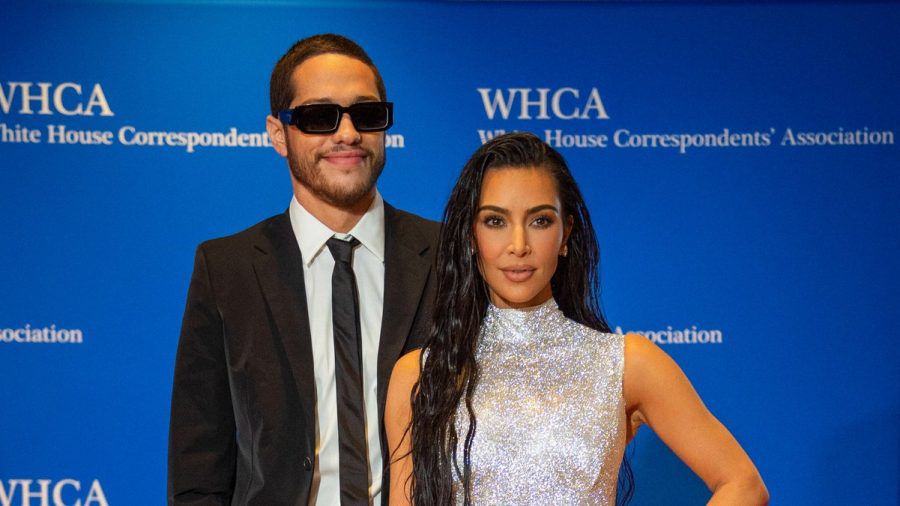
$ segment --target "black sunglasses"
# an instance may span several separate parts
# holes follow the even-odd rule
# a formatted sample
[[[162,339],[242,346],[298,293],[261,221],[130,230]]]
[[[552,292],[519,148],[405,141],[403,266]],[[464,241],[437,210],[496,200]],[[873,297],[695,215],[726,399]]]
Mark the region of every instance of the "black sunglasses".
[[[349,113],[355,129],[360,132],[374,132],[386,130],[392,126],[393,118],[393,102],[359,102],[346,107],[331,103],[322,103],[303,105],[280,111],[278,117],[284,123],[296,126],[300,131],[310,134],[325,134],[337,131],[344,113]]]

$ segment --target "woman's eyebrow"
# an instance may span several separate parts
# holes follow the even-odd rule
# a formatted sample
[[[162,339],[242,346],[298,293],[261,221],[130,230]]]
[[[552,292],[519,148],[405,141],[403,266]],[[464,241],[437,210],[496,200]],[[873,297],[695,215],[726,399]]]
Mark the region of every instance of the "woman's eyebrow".
[[[559,214],[557,207],[551,204],[542,204],[528,209],[527,214],[533,214],[540,211],[549,209]]]
[[[544,210],[552,210],[558,214],[559,212],[556,206],[551,204],[543,204],[527,209],[526,213],[530,215]],[[498,206],[492,205],[483,205],[478,208],[477,212],[487,211],[491,211],[506,215],[509,215],[509,210]]]
[[[509,211],[506,209],[498,206],[490,205],[483,205],[476,210],[479,212],[487,210],[496,212],[502,214],[508,215]]]

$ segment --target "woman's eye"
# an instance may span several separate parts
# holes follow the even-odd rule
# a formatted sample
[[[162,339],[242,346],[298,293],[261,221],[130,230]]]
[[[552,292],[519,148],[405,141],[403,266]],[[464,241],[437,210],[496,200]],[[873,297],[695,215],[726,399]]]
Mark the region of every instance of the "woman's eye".
[[[553,219],[548,216],[539,216],[534,219],[532,223],[539,228],[546,228],[553,224]]]
[[[483,223],[487,226],[492,228],[496,228],[500,227],[504,225],[504,221],[502,217],[496,216],[488,216],[483,219]]]

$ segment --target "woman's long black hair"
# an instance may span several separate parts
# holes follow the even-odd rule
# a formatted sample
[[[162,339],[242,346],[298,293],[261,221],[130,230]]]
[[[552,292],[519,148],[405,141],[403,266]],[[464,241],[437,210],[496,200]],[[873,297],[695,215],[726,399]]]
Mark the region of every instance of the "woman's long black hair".
[[[415,505],[449,505],[455,501],[452,485],[454,473],[458,473],[464,485],[465,502],[468,503],[471,444],[476,430],[476,418],[471,403],[479,375],[479,367],[475,357],[478,335],[489,303],[488,292],[471,249],[474,244],[473,227],[479,202],[483,177],[492,168],[537,168],[547,170],[555,180],[561,203],[563,221],[573,223],[568,240],[568,256],[560,257],[557,269],[551,280],[552,291],[560,309],[570,319],[602,332],[611,331],[599,306],[599,248],[584,200],[562,156],[539,138],[530,133],[511,133],[494,138],[480,147],[465,165],[452,191],[443,216],[443,223],[435,266],[436,295],[431,329],[424,350],[426,354],[419,382],[412,395],[411,449],[413,455],[412,498]],[[619,499],[630,496],[633,490],[633,480],[626,460],[620,473]],[[466,434],[458,434],[454,415],[461,401],[465,403],[469,418],[469,428]],[[460,437],[464,438],[462,468],[458,468],[456,451]]]

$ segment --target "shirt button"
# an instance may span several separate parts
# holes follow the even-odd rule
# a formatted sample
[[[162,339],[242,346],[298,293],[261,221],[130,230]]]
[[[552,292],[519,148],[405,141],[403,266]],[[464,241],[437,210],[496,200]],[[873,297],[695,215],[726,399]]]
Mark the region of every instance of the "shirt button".
[[[309,457],[306,457],[303,462],[303,466],[306,471],[310,471],[312,467],[311,461]]]

